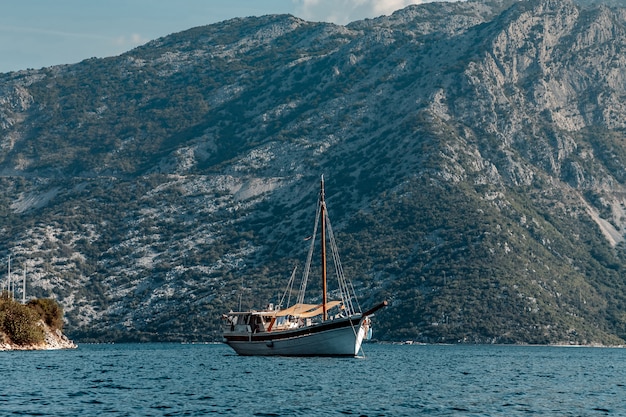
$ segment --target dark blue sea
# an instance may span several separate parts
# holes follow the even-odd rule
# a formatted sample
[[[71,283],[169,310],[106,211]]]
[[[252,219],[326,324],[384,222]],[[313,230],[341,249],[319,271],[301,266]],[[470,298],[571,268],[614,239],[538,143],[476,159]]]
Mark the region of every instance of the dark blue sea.
[[[402,345],[365,344],[365,358],[320,358],[238,357],[227,346],[219,344],[117,344],[113,345],[80,345],[78,349],[63,351],[0,352],[0,416],[189,416],[222,415],[241,416],[578,416],[626,416],[626,353],[624,349],[567,347]]]

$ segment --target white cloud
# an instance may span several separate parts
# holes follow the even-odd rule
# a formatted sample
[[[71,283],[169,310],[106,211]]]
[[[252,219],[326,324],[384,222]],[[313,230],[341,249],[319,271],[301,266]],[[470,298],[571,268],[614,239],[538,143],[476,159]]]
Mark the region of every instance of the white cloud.
[[[122,47],[134,47],[148,42],[148,39],[143,38],[140,34],[134,33],[128,36],[120,36],[114,39],[115,45]]]
[[[368,18],[377,17],[381,15],[388,15],[409,5],[426,3],[434,0],[293,0],[295,7],[297,16],[306,20],[317,21],[326,21],[341,24],[345,24],[357,20]]]

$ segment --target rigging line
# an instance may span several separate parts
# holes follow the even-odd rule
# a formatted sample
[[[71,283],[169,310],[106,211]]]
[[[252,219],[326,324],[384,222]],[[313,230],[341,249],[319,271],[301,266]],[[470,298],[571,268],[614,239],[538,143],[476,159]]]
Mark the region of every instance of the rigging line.
[[[347,314],[350,315],[354,314],[355,310],[351,299],[356,297],[351,281],[346,279],[341,263],[338,249],[332,228],[329,217],[326,220],[332,254],[335,265],[336,272],[340,288],[342,299],[347,310]],[[352,292],[349,290],[352,286]],[[350,282],[350,287],[348,285]]]
[[[358,309],[359,312],[362,312],[362,309],[359,302],[357,296],[356,298],[356,293],[354,287],[352,283],[352,281],[348,281],[349,284],[351,288],[352,294],[354,294],[354,299],[356,302]]]
[[[297,268],[297,265],[296,265],[293,270],[292,275],[290,278],[291,284],[290,282],[289,293],[287,302],[287,306],[290,306],[290,301],[293,290],[293,285],[295,281],[296,272]],[[279,306],[279,308],[282,308],[282,306]]]
[[[350,324],[352,328],[354,336],[355,336],[355,340],[358,340],[358,334],[352,321],[353,320],[350,320]],[[362,344],[361,342],[360,348],[361,349],[359,349],[362,354],[363,357],[365,357],[365,353],[362,346]],[[363,318],[361,318],[361,319],[359,322],[359,330],[361,327],[361,323],[363,320]],[[358,355],[358,352],[357,353]]]
[[[345,291],[350,309],[350,314],[355,314],[354,306],[352,300],[355,299],[358,306],[358,300],[352,284],[351,280],[346,279],[339,257],[339,253],[333,233],[333,241],[334,247],[333,249],[337,257],[338,269],[341,276],[341,283],[343,287],[343,291]],[[330,233],[332,233],[332,229],[329,224]],[[360,312],[360,305],[359,310]],[[349,290],[352,289],[352,291]]]
[[[335,257],[336,252],[336,248],[333,248],[333,254],[336,272],[338,280],[339,285],[339,289],[344,306],[348,315],[352,315],[353,313],[352,303],[350,299],[351,297],[350,293],[347,291],[348,287],[346,286],[345,277],[342,269],[341,264],[339,259]]]
[[[302,280],[297,302],[300,304],[304,303],[304,298],[308,281],[314,248],[315,244],[315,240],[317,232],[320,216],[321,211],[320,209],[321,201],[318,201],[316,218],[315,222],[314,229],[309,250],[307,257],[306,263],[304,268]]]
[[[365,340],[362,340],[362,342],[360,346],[359,345],[359,350],[361,353],[362,358],[365,358],[366,356],[365,352],[363,348],[363,341]],[[364,337],[365,339],[365,334]],[[360,325],[359,327],[361,327]],[[357,337],[358,339],[358,336]],[[357,355],[358,357],[358,354]]]
[[[360,349],[359,349],[361,353],[362,358],[366,358],[366,355],[363,348],[363,344],[361,344]]]
[[[353,315],[356,311],[354,308],[352,300],[355,300],[359,312],[363,311],[359,302],[352,282],[350,279],[346,279],[343,269],[341,264],[339,260],[339,267],[341,270],[342,281],[345,286],[345,289],[350,305]],[[339,253],[335,241],[335,250],[337,253],[337,257],[339,257]]]
[[[278,308],[282,308],[285,297],[287,297],[287,304],[284,306],[289,307],[290,305],[290,300],[296,273],[297,268],[297,264],[293,270],[288,283],[285,291],[279,303]]]
[[[337,277],[342,300],[346,309],[348,315],[351,315],[353,311],[352,310],[350,300],[350,294],[346,290],[345,279],[338,254],[336,243],[334,240],[334,236],[332,236],[332,229],[330,226],[330,222],[328,222],[329,235],[331,235],[331,249],[333,256],[334,264]]]

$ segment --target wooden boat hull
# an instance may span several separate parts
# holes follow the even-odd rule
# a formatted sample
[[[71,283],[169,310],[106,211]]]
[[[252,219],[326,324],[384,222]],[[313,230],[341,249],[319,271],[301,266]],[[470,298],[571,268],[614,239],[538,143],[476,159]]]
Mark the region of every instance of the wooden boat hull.
[[[337,319],[323,323],[291,330],[273,332],[249,333],[224,333],[224,340],[237,354],[247,356],[253,355],[302,356],[357,356],[360,351],[362,342],[368,332],[369,326],[360,314],[349,318]]]

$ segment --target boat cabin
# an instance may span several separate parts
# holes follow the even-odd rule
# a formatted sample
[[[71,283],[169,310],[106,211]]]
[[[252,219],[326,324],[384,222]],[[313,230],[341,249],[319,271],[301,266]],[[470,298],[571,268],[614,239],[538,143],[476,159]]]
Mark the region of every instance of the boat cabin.
[[[290,330],[313,325],[321,322],[321,317],[323,310],[322,305],[301,304],[297,304],[285,309],[275,309],[271,306],[267,310],[263,311],[230,312],[222,316],[224,323],[224,332],[233,333],[254,333]],[[327,304],[326,309],[327,313],[332,308],[337,307],[337,314],[328,317],[331,320],[337,318],[346,317],[343,313],[343,309],[339,301],[332,301]]]

